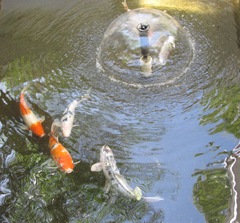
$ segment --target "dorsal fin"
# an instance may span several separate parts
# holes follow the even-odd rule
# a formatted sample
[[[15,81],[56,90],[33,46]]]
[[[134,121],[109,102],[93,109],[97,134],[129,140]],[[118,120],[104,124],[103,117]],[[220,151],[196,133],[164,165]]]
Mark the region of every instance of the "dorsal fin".
[[[102,169],[102,165],[99,161],[99,163],[96,163],[91,166],[91,171],[96,172],[98,172],[102,170],[103,168]]]

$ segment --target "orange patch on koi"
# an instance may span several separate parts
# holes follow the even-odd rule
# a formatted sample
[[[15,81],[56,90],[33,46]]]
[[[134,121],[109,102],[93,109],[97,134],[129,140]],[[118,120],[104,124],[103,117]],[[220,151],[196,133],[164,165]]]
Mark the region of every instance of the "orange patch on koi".
[[[58,139],[51,134],[50,133],[49,144],[50,151],[53,159],[61,170],[66,173],[70,173],[72,172],[74,168],[74,164],[72,158],[70,154],[67,150],[62,144],[58,142]]]
[[[45,136],[45,133],[43,127],[41,123],[44,119],[41,120],[37,118],[30,108],[28,106],[24,98],[24,90],[25,92],[26,88],[24,88],[21,93],[20,96],[20,102],[19,104],[20,108],[20,112],[23,119],[28,129],[32,131],[33,133],[39,137],[41,137]]]

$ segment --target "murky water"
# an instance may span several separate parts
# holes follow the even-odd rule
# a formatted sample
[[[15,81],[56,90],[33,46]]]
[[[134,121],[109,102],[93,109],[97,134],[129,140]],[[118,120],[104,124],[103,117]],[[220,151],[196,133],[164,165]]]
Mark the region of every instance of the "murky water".
[[[130,9],[142,7],[165,10],[183,26],[190,36],[194,48],[192,61],[188,70],[171,84],[147,87],[137,87],[113,81],[96,67],[97,53],[105,32],[112,21],[124,13],[121,1],[92,0],[84,1],[55,1],[3,0],[0,17],[0,147],[0,222],[7,222],[184,222],[226,222],[231,204],[230,184],[227,177],[223,162],[237,143],[240,135],[239,103],[240,25],[239,2],[227,0],[200,1],[127,1]],[[70,138],[60,137],[60,141],[72,154],[74,161],[82,160],[76,166],[73,173],[66,175],[48,166],[52,165],[46,138],[38,139],[22,129],[20,125],[22,121],[18,107],[19,93],[27,83],[31,84],[27,96],[28,102],[39,116],[45,115],[44,127],[48,133],[53,120],[60,117],[67,105],[74,99],[78,98],[91,88],[91,100],[83,103],[76,111],[76,125]],[[132,201],[120,196],[113,205],[109,203],[109,198],[104,193],[105,179],[103,173],[91,173],[90,166],[99,160],[99,150],[103,144],[109,145],[113,150],[119,169],[133,187],[140,186],[145,196],[161,196],[165,200],[155,203],[150,203]]]

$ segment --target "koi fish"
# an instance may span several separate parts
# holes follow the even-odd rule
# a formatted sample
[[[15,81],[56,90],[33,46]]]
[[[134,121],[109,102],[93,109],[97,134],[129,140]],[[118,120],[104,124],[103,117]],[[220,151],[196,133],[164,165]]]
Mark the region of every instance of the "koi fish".
[[[58,165],[59,169],[66,173],[70,173],[72,172],[74,168],[74,164],[72,158],[70,154],[64,146],[58,141],[58,137],[56,132],[56,128],[57,126],[55,122],[53,122],[51,129],[51,131],[49,141],[49,146],[52,158],[56,163]]]
[[[131,11],[128,7],[126,0],[123,1],[125,2],[122,2],[122,4],[124,8],[125,11]]]
[[[75,100],[69,104],[69,105],[66,109],[63,114],[63,118],[62,116],[61,121],[60,123],[59,121],[57,125],[61,127],[63,136],[65,137],[69,137],[70,136],[73,125],[74,120],[75,112],[76,107],[82,102],[90,98],[90,90],[92,89],[89,89],[87,93],[82,96],[80,100]]]
[[[100,153],[100,162],[92,165],[91,167],[91,171],[97,171],[97,172],[102,170],[106,178],[106,186],[107,184],[106,190],[108,191],[112,185],[114,190],[129,198],[137,200],[141,200],[142,198],[149,201],[158,201],[163,199],[159,197],[142,197],[142,193],[140,188],[136,187],[135,189],[131,188],[126,179],[121,175],[119,170],[117,167],[112,150],[107,146],[105,145],[101,148]]]
[[[44,120],[45,119],[44,116],[41,118],[40,119],[36,117],[34,113],[32,111],[28,106],[24,98],[24,93],[27,87],[26,87],[21,91],[20,98],[20,104],[19,102],[20,108],[20,112],[23,119],[26,125],[27,129],[31,130],[36,136],[41,137],[45,136],[45,133],[42,124],[41,124]]]
[[[160,51],[159,55],[159,59],[160,63],[162,66],[166,64],[167,60],[169,57],[170,53],[175,47],[175,38],[172,36],[168,36],[168,37],[164,42]]]

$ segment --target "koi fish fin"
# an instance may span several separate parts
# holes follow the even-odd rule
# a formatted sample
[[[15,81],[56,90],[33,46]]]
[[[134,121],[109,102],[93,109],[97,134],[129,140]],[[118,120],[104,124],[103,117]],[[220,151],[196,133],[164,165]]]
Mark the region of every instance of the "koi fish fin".
[[[54,160],[50,159],[47,160],[43,163],[40,165],[40,168],[41,170],[44,169],[48,171],[54,171],[55,172],[58,168],[55,163]]]
[[[39,120],[40,122],[41,123],[45,121],[45,116],[41,116]]]
[[[106,180],[104,188],[105,193],[108,193],[111,187],[111,182],[108,180]]]
[[[102,165],[99,161],[99,163],[96,163],[91,166],[91,171],[96,172],[100,172],[102,169]]]
[[[77,104],[79,104],[84,101],[87,100],[91,99],[90,93],[91,91],[91,87],[85,94],[81,96],[81,99],[77,101]]]
[[[136,200],[140,200],[142,197],[142,192],[140,188],[138,187],[137,186],[134,190],[134,193]]]
[[[26,125],[22,124],[19,124],[19,128],[22,128],[20,129],[27,131],[25,130],[29,130],[29,129]]]
[[[53,124],[58,127],[61,127],[61,121],[58,119],[54,119]]]
[[[118,193],[113,193],[110,198],[109,201],[110,204],[114,204],[115,203],[118,196]]]
[[[143,197],[143,199],[147,202],[151,202],[149,203],[154,202],[158,202],[162,200],[163,200],[165,199],[159,196],[154,196],[156,197]]]
[[[30,84],[28,84],[22,89],[21,93],[23,93],[27,91],[27,90],[30,86]]]
[[[123,1],[125,2],[122,2],[122,4],[124,8],[124,10],[129,11],[131,10],[129,9],[126,1],[126,0]]]
[[[91,99],[90,93],[92,88],[93,87],[89,88],[85,94],[82,96],[87,99]]]
[[[78,162],[75,162],[72,164],[76,165],[82,161],[76,161]]]
[[[57,119],[55,119],[52,124],[51,129],[51,135],[55,138],[57,139],[58,137],[58,129],[61,125],[61,122]]]

